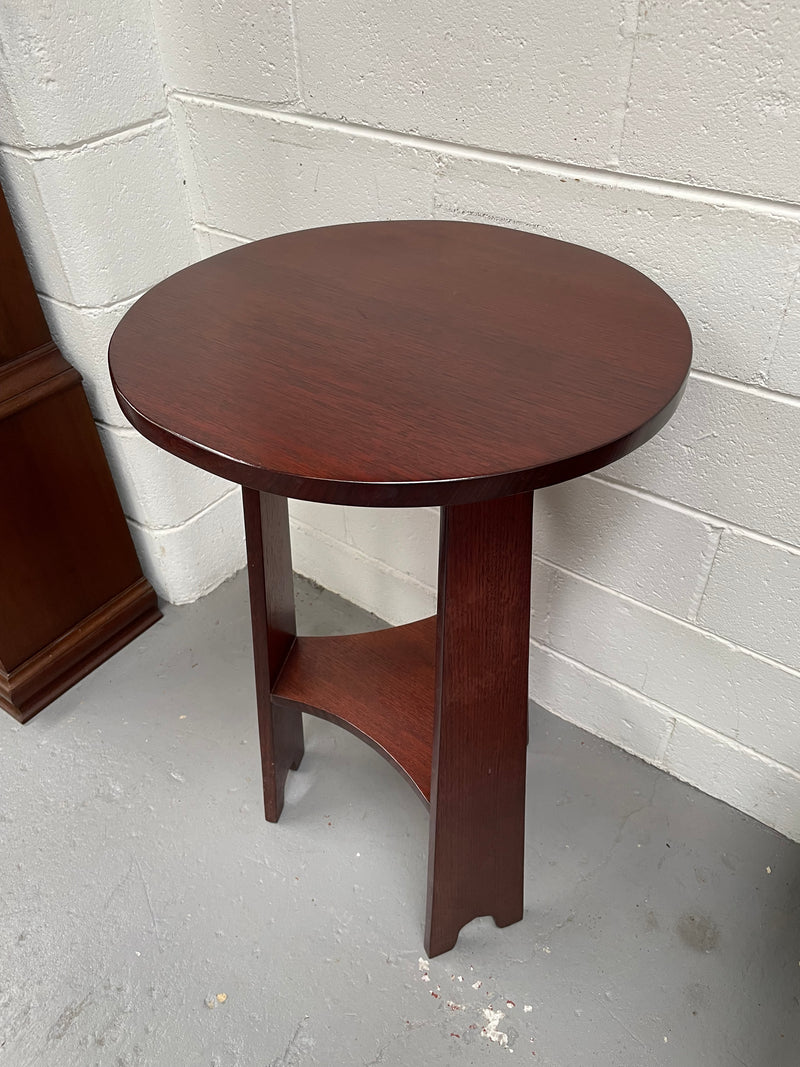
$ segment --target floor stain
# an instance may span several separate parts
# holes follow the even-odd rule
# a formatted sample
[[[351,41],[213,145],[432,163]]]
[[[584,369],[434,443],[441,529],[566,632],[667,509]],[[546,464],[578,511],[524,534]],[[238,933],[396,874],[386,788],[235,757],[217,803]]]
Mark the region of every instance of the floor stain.
[[[72,1003],[66,1006],[56,1021],[51,1028],[47,1035],[49,1040],[59,1040],[63,1038],[71,1025],[79,1016],[90,1001],[92,993],[88,993],[81,1001]]]
[[[652,932],[659,929],[659,923],[654,911],[648,910],[645,916],[645,928],[647,932]]]
[[[698,952],[707,953],[716,948],[719,942],[720,934],[718,926],[708,917],[686,913],[678,920],[677,927],[678,934],[684,944]]]

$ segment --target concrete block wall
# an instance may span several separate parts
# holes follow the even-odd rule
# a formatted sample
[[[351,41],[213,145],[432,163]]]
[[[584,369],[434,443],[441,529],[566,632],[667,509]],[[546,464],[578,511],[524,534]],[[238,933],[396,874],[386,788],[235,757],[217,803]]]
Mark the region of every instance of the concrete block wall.
[[[55,341],[81,373],[144,568],[160,594],[175,603],[196,599],[244,565],[239,501],[233,487],[156,450],[130,429],[114,398],[106,367],[107,344],[114,327],[138,294],[198,257],[200,250],[192,225],[172,114],[168,108],[160,54],[150,5],[133,0],[97,3],[44,1],[33,4],[0,4],[0,39],[4,56],[0,74],[0,177]]]
[[[625,260],[660,282],[684,308],[695,336],[695,371],[682,407],[660,437],[624,460],[590,477],[536,494],[531,694],[540,703],[800,840],[800,646],[795,619],[800,598],[800,284],[800,188],[797,181],[800,8],[771,0],[759,6],[685,0],[613,0],[568,5],[551,0],[373,3],[233,0],[152,0],[153,32],[145,0],[117,2],[131,17],[108,48],[137,53],[143,74],[133,101],[120,88],[115,113],[81,136],[98,139],[76,150],[69,125],[82,117],[77,102],[45,133],[22,113],[18,79],[5,82],[18,126],[4,133],[19,215],[28,219],[47,312],[81,345],[93,400],[126,488],[123,493],[154,572],[173,600],[198,595],[228,571],[241,538],[237,502],[226,486],[163,465],[127,431],[95,366],[104,333],[126,300],[186,259],[294,228],[377,218],[451,218],[500,223],[584,244]],[[365,511],[296,503],[292,510],[295,563],[300,571],[396,623],[427,614],[435,602],[437,513],[430,511]],[[69,195],[63,174],[101,156],[117,163],[169,239],[148,251],[137,233],[135,265],[118,255],[107,231],[122,224],[99,190],[89,212],[88,179]],[[67,218],[81,195],[100,252],[84,264]],[[93,88],[77,58],[70,77],[88,95]],[[26,39],[20,66],[37,62],[42,47]],[[22,92],[34,112],[49,89]],[[171,500],[166,487],[180,477],[180,495]],[[123,196],[120,218],[135,220]]]

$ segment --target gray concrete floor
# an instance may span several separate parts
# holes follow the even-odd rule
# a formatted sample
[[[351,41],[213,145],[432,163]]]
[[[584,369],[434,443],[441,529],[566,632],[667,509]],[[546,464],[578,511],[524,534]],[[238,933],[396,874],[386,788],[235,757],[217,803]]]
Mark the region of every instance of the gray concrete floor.
[[[529,757],[526,912],[523,922],[501,931],[482,919],[463,930],[457,949],[427,964],[422,947],[427,815],[404,781],[368,747],[328,723],[306,718],[307,753],[300,771],[290,777],[286,808],[277,827],[262,820],[246,587],[242,574],[196,605],[166,609],[163,621],[24,727],[0,718],[0,1065],[6,1067],[288,1067],[301,1065],[486,1064],[512,1059],[545,1067],[669,1065],[673,1067],[798,1067],[800,1055],[800,848],[759,824],[542,711],[533,712]],[[369,616],[305,582],[297,583],[304,632],[342,632],[377,624]]]

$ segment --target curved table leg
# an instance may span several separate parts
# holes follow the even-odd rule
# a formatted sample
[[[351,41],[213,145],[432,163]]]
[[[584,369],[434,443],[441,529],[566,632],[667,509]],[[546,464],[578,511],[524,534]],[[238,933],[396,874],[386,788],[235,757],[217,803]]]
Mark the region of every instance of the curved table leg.
[[[255,674],[266,820],[276,823],[283,807],[285,781],[289,770],[298,768],[304,753],[302,715],[300,711],[273,707],[271,692],[295,640],[296,628],[287,499],[243,487],[243,498],[254,652]]]
[[[440,544],[436,706],[432,776],[427,909],[425,944],[430,957],[454,947],[461,927],[479,915],[493,915],[497,926],[506,926],[523,918],[524,827],[533,493],[481,503],[442,507]]]

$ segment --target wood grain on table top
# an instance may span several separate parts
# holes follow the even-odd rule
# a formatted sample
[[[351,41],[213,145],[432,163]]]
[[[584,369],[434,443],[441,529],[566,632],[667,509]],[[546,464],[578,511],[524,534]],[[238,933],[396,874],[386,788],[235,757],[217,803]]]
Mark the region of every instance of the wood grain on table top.
[[[661,428],[677,405],[689,369],[692,339],[683,314],[667,294],[640,272],[608,256],[549,238],[509,229],[462,222],[415,221],[364,223],[299,231],[237,247],[187,268],[153,288],[128,311],[111,340],[110,363],[118,399],[134,426],[155,443],[205,469],[263,491],[314,500],[376,506],[462,503],[527,491],[596,469],[636,448]]]

